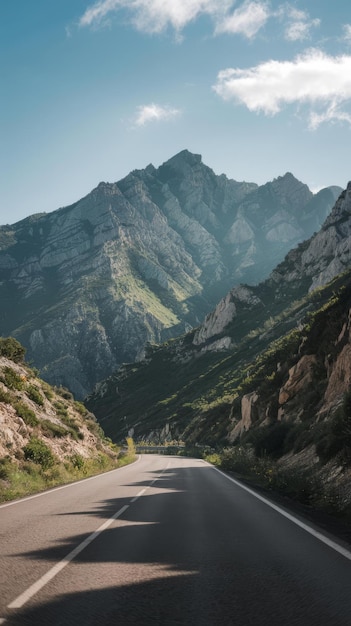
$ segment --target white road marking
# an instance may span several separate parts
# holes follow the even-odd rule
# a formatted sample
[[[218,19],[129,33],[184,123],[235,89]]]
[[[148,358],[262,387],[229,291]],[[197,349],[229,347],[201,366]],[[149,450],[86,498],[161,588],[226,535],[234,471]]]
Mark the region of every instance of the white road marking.
[[[21,608],[36,594],[47,584],[82,551],[128,509],[130,505],[125,505],[80,544],[53,567],[19,596],[9,604],[7,608],[12,609]],[[157,477],[151,482],[149,486],[141,490],[131,502],[134,502],[157,481],[159,477]],[[166,468],[161,471],[161,475],[168,467],[169,463]],[[5,622],[5,620],[2,622],[0,617],[0,624]]]
[[[204,461],[208,465],[228,480],[232,482],[236,485],[267,505],[298,526],[316,538],[321,542],[328,546],[349,560],[351,560],[351,552],[347,549],[305,523],[264,497],[240,482],[224,473],[220,470],[212,465]]]
[[[97,474],[97,475],[60,486],[38,493],[25,497],[21,499],[5,503],[0,505],[0,509],[11,506],[20,504],[27,501],[46,495],[53,492],[71,487],[81,483],[93,480],[110,473],[129,468],[132,464],[133,465],[139,461],[141,457],[139,456],[137,460],[131,464],[128,464],[121,467],[109,471],[102,474]]]
[[[91,543],[95,539],[129,508],[129,505],[125,505],[73,550],[52,568],[48,572],[32,585],[24,592],[8,605],[8,608],[20,608],[32,597],[57,575],[60,571]]]
[[[131,503],[133,503],[140,497],[144,494],[147,489],[148,488],[145,488],[141,490],[131,501]]]

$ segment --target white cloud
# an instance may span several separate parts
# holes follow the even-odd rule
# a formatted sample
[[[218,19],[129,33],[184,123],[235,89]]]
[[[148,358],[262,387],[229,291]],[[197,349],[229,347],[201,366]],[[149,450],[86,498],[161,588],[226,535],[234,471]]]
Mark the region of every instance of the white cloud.
[[[180,110],[167,106],[162,106],[152,103],[148,105],[142,105],[137,108],[137,113],[134,120],[134,126],[140,127],[150,122],[157,121],[166,121],[172,119],[180,114]]]
[[[232,100],[244,104],[250,111],[261,112],[267,115],[274,115],[280,112],[284,105],[292,104],[309,106],[309,124],[311,128],[317,128],[321,123],[329,121],[343,121],[351,124],[351,116],[345,108],[351,103],[351,56],[346,55],[333,57],[329,56],[318,50],[312,49],[290,61],[269,61],[248,69],[234,69],[230,68],[222,71],[218,74],[217,81],[213,88],[224,100]]]
[[[238,3],[238,0],[95,0],[86,10],[79,20],[79,27],[95,27],[107,24],[111,16],[122,10],[128,15],[131,23],[137,30],[151,34],[163,32],[172,27],[180,40],[182,32],[187,25],[202,16],[206,15],[210,17],[213,23],[215,34],[225,33],[240,34],[250,39],[254,38],[269,19],[276,19],[284,23],[281,31],[285,39],[292,41],[303,40],[309,37],[312,29],[320,24],[320,19],[311,19],[307,12],[296,8],[288,2],[281,4],[277,10],[272,9],[270,0],[245,0]]]
[[[351,24],[346,24],[343,26],[344,36],[344,40],[349,43],[351,43]]]
[[[311,19],[309,14],[305,11],[297,9],[289,3],[286,3],[281,6],[275,14],[275,16],[285,24],[284,31],[284,36],[286,40],[291,41],[305,40],[309,38],[312,30],[320,25],[320,19],[317,18]]]
[[[216,29],[216,33],[221,33],[225,32],[238,34],[242,34],[248,38],[253,38],[257,33],[265,24],[270,16],[268,5],[266,2],[251,1],[247,0],[230,15],[225,16],[222,22],[217,25]]]
[[[312,27],[316,27],[320,25],[320,21],[318,18],[308,21],[293,21],[286,27],[285,32],[285,38],[290,41],[294,41],[303,40],[309,38]]]
[[[82,16],[79,21],[79,26],[91,26],[95,24],[100,23],[110,12],[118,9],[120,4],[119,0],[99,0],[92,5],[92,6],[88,8]]]
[[[138,30],[153,33],[159,33],[171,26],[179,33],[188,23],[196,19],[202,14],[206,14],[212,16],[216,21],[226,14],[229,9],[234,5],[235,0],[98,0],[88,8],[80,19],[79,26],[93,26],[101,23],[108,15],[121,9],[128,9],[133,15],[132,22]]]

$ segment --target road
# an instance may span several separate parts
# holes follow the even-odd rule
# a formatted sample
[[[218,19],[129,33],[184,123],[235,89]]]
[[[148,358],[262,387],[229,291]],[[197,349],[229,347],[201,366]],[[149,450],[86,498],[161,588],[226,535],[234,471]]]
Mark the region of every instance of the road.
[[[320,536],[319,531],[300,518],[290,518],[288,513],[254,495],[227,476],[200,460],[175,457],[144,455],[134,464],[97,477],[0,507],[0,624],[42,626],[111,626],[137,624],[208,626],[351,626],[351,552],[333,538]]]

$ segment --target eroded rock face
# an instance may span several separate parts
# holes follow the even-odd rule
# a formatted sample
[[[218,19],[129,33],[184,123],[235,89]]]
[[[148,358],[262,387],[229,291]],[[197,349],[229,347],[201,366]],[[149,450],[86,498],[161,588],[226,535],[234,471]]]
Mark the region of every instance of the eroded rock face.
[[[235,318],[237,313],[238,306],[244,306],[247,310],[251,310],[262,304],[261,301],[249,287],[243,285],[239,285],[232,290],[221,300],[217,306],[211,313],[207,315],[203,323],[194,334],[193,345],[200,345],[219,336]]]
[[[89,393],[95,385],[123,363],[133,361],[142,355],[145,342],[160,342],[197,325],[234,283],[252,278],[257,282],[266,276],[292,245],[310,234],[312,226],[305,216],[312,214],[316,222],[332,205],[331,194],[313,208],[310,204],[316,197],[289,173],[259,188],[255,183],[238,182],[217,175],[203,163],[200,156],[184,150],[157,169],[151,165],[144,170],[134,171],[117,183],[101,183],[89,194],[73,205],[48,214],[34,215],[12,226],[0,228],[0,269],[1,335],[15,335],[28,349],[28,357],[51,383],[67,385],[80,399]],[[223,332],[244,297],[252,297],[239,289],[221,302],[196,335],[198,345]]]
[[[287,381],[280,390],[279,395],[279,404],[283,405],[295,396],[311,385],[313,381],[314,368],[317,362],[316,355],[304,355],[289,371],[289,377]]]
[[[234,427],[229,434],[228,438],[230,442],[236,441],[244,432],[248,431],[256,420],[258,416],[257,405],[259,397],[256,391],[244,395],[241,400],[241,418]]]
[[[304,244],[303,249],[293,249],[272,274],[272,280],[281,283],[287,284],[308,278],[310,282],[309,290],[313,292],[315,288],[326,284],[349,267],[351,260],[351,183],[349,183],[346,190],[339,197],[331,213],[325,221],[320,231]]]

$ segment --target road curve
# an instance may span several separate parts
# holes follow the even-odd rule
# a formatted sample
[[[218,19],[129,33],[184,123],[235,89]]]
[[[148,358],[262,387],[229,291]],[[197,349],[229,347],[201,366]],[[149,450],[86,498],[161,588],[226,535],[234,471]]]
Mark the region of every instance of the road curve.
[[[348,549],[320,535],[306,522],[289,517],[201,460],[147,455],[134,464],[85,481],[0,507],[0,624],[42,626],[114,626],[118,624],[216,626],[351,626],[351,554]]]

